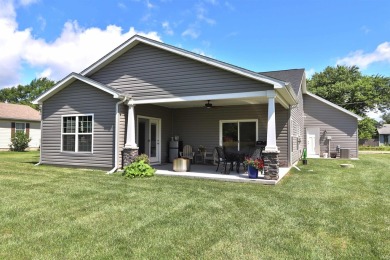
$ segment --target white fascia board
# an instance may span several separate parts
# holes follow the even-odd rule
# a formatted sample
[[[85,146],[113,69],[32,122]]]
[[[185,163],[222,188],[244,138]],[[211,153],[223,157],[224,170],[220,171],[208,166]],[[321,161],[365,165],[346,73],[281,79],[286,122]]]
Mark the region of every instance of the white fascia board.
[[[291,87],[289,84],[286,88],[280,89],[276,89],[276,90],[278,94],[285,102],[285,104],[282,103],[284,102],[279,102],[285,107],[290,105],[294,105],[298,104],[298,99]],[[277,100],[280,101],[282,100]]]
[[[75,73],[71,73],[65,78],[59,82],[54,86],[46,92],[45,92],[31,103],[36,104],[40,104],[45,100],[49,98],[58,92],[72,83],[76,80],[79,80],[87,84],[97,88],[114,96],[112,97],[115,98],[121,98],[121,95],[117,92],[95,81]]]
[[[210,100],[229,99],[249,98],[254,97],[266,97],[267,95],[267,91],[256,91],[254,92],[244,92],[238,93],[224,94],[206,95],[190,96],[171,98],[155,99],[135,100],[131,103],[135,105],[138,104],[162,103],[175,102],[198,101]]]
[[[362,120],[363,118],[350,111],[343,108],[331,102],[316,95],[312,93],[308,92],[304,93],[324,103],[337,109],[341,111],[358,119],[358,120]]]
[[[203,56],[187,51],[165,44],[146,38],[136,35],[128,40],[108,54],[102,58],[80,73],[81,75],[86,76],[97,69],[102,65],[107,64],[122,54],[135,46],[140,42],[145,44],[177,54],[200,62],[205,63],[218,68],[228,71],[259,81],[272,85],[276,88],[283,88],[286,86],[286,82],[279,80],[267,77],[263,75],[243,69]]]

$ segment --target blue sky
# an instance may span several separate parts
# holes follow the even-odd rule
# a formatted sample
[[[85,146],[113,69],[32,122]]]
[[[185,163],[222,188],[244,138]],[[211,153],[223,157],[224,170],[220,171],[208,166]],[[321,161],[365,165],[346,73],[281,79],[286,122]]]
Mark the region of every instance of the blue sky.
[[[254,71],[266,71],[296,68],[305,68],[309,76],[316,72],[320,72],[327,66],[333,66],[337,64],[358,65],[365,74],[378,74],[390,77],[390,0],[279,0],[267,1],[199,0],[195,1],[173,0],[112,0],[108,1],[72,0],[0,0],[0,88],[29,83],[35,77],[46,76],[54,80],[59,80],[71,72],[78,72],[136,33],[140,33],[148,37]]]

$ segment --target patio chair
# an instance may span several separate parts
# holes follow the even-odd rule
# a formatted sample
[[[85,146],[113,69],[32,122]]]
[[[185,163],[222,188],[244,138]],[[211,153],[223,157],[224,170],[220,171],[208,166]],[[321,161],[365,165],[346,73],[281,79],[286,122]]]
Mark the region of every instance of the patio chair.
[[[192,163],[195,155],[195,152],[192,151],[192,146],[190,145],[185,145],[183,148],[183,152],[180,152],[180,157],[185,158],[187,158],[191,160]]]
[[[232,165],[229,165],[229,168],[227,168],[227,163],[232,164],[233,162],[228,160],[228,159],[223,149],[224,148],[219,147],[215,147],[215,149],[217,152],[218,157],[217,160],[217,167],[216,171],[218,171],[220,163],[221,165],[221,162],[224,168],[224,173],[230,173],[230,170]]]

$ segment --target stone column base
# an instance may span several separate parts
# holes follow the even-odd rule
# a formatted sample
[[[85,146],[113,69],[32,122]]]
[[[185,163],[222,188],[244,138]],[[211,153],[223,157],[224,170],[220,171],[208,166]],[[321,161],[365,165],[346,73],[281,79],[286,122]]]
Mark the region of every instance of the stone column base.
[[[279,177],[279,159],[278,157],[279,151],[264,151],[262,154],[264,158],[264,179],[271,180],[277,180]]]
[[[138,148],[134,149],[135,148],[124,148],[122,152],[123,153],[122,157],[123,163],[123,167],[124,167],[134,162],[135,159],[138,155]]]

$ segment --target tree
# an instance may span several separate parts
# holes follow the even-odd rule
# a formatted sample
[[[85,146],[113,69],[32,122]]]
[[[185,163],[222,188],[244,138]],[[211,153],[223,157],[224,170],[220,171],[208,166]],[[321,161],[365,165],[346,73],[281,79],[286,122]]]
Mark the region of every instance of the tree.
[[[386,112],[384,113],[383,113],[381,117],[382,119],[381,124],[390,124],[390,112]]]
[[[370,139],[374,138],[377,134],[377,130],[378,122],[372,118],[366,117],[364,119],[359,121],[358,124],[358,130],[359,128],[358,137],[360,139]]]
[[[314,74],[307,82],[308,90],[313,93],[318,95],[338,105],[359,115],[364,116],[368,111],[378,109],[381,111],[387,111],[390,107],[390,78],[377,75],[367,76],[362,74],[357,66],[338,66],[334,67],[328,67],[322,72]]]
[[[30,84],[24,85],[19,85],[15,87],[0,89],[0,102],[6,102],[11,103],[28,105],[38,110],[38,106],[31,103],[36,98],[45,91],[55,85],[55,82],[46,78],[33,79]]]

